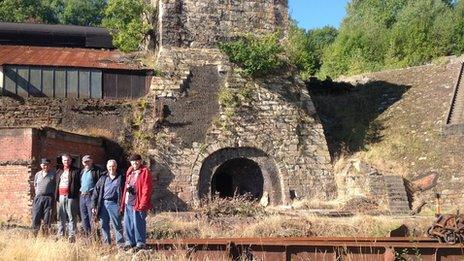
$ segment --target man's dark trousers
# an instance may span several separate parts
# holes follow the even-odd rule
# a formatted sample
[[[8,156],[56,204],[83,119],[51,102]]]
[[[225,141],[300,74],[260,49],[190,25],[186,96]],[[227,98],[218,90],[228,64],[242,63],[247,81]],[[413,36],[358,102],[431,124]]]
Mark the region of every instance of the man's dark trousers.
[[[79,205],[80,203],[80,210],[83,228],[85,233],[88,235],[91,233],[92,211],[91,213],[92,207],[92,200],[91,202],[92,194],[90,193],[84,193],[86,194],[82,194],[81,193]]]
[[[33,201],[32,216],[32,226],[35,231],[38,231],[40,228],[42,218],[44,221],[44,227],[49,227],[51,223],[52,207],[53,202],[53,198],[50,194],[50,196],[38,195],[40,196],[35,196]]]

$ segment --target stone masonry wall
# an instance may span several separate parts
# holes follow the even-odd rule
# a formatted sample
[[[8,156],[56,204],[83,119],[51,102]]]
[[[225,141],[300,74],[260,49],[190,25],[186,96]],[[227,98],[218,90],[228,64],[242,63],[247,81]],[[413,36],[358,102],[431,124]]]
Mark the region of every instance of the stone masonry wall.
[[[273,32],[279,29],[284,30],[288,22],[288,0],[178,0],[159,0],[159,20],[158,22],[161,46],[194,47],[215,47],[217,43],[246,33],[261,34]]]
[[[256,161],[264,173],[265,182],[272,191],[268,191],[272,204],[288,203],[291,195],[301,198],[311,198],[330,199],[336,196],[335,182],[331,173],[330,158],[322,128],[315,113],[314,106],[302,83],[292,77],[270,77],[265,80],[253,80],[244,78],[236,73],[234,67],[230,64],[213,49],[185,49],[179,48],[169,50],[171,57],[183,58],[167,64],[180,63],[183,69],[195,66],[208,65],[208,60],[216,67],[221,78],[221,86],[212,86],[211,91],[219,89],[218,100],[221,104],[219,112],[212,120],[204,141],[191,143],[186,145],[176,128],[165,126],[160,129],[149,153],[154,162],[153,170],[159,177],[154,196],[155,206],[159,208],[183,209],[198,203],[204,193],[202,189],[211,187],[211,173],[221,164],[230,159],[243,157]],[[173,82],[172,90],[178,102],[182,102],[180,86],[175,93],[176,86]],[[231,97],[241,103],[228,102],[222,97]],[[208,59],[208,54],[213,55],[215,59]],[[161,56],[161,61],[165,61],[166,57]],[[196,92],[191,87],[188,92]],[[156,86],[152,86],[152,91],[156,90]],[[180,112],[172,111],[173,115]],[[211,97],[217,96],[212,93]]]
[[[87,135],[102,136],[115,139],[122,134],[126,125],[124,121],[125,115],[130,115],[131,109],[130,103],[122,100],[94,100],[31,98],[15,98],[4,96],[0,96],[0,127],[51,127],[69,132],[82,133]]]

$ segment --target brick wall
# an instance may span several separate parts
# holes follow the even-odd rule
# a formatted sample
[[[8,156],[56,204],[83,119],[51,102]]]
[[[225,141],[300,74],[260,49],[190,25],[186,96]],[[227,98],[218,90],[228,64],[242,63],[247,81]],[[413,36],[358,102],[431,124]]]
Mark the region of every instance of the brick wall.
[[[32,129],[0,129],[0,144],[2,144],[2,148],[0,152],[0,162],[5,161],[30,160],[32,157],[32,137],[33,133]]]
[[[25,163],[24,165],[16,164],[2,165],[0,162],[0,220],[13,220],[17,221],[19,220],[27,223],[30,222],[31,208],[31,187],[30,183],[31,177],[31,169],[29,164]]]
[[[34,196],[32,183],[33,175],[40,169],[38,159],[45,157],[51,159],[55,168],[56,164],[56,158],[65,153],[69,153],[73,156],[78,158],[80,165],[80,160],[83,155],[88,154],[92,155],[96,164],[104,165],[109,156],[106,152],[104,141],[99,138],[88,137],[59,131],[51,129],[44,129],[24,128],[10,129],[0,128],[0,143],[4,145],[0,151],[0,220],[9,220],[7,219],[19,220],[28,223],[30,222],[31,208],[32,200]]]
[[[61,132],[49,129],[43,130],[36,130],[36,133],[34,141],[37,145],[33,155],[38,159],[45,157],[51,159],[54,166],[56,163],[56,158],[68,152],[71,156],[81,158],[82,156],[88,154],[92,156],[96,164],[104,165],[107,159],[106,153],[102,139],[98,138],[94,138],[68,133]]]

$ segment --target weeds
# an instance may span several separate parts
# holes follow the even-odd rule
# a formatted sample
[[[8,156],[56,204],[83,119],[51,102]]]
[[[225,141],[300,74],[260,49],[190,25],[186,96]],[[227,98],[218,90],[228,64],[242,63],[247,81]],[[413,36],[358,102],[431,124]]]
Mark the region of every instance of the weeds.
[[[251,217],[263,215],[266,213],[264,207],[260,205],[257,201],[251,201],[248,195],[241,195],[230,198],[223,198],[215,197],[212,199],[207,201],[203,201],[199,210],[201,214],[205,215],[210,218],[217,217],[231,216],[246,217]]]

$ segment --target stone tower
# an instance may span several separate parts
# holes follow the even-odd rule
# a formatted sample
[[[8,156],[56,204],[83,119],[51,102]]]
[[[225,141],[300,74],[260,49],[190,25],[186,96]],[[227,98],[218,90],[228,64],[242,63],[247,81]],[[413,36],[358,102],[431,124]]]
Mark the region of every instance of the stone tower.
[[[156,105],[164,115],[149,153],[154,163],[153,170],[159,177],[154,196],[155,206],[160,208],[183,209],[216,195],[223,197],[246,193],[257,200],[266,195],[272,205],[286,204],[295,198],[310,198],[329,199],[335,197],[336,189],[331,171],[330,158],[324,134],[313,104],[303,82],[288,74],[271,76],[261,79],[246,78],[237,73],[237,69],[216,47],[217,43],[248,33],[263,34],[278,30],[285,33],[288,20],[288,0],[161,0],[154,3],[158,5],[157,37],[158,41],[158,67],[167,74],[153,78],[150,92],[156,99]]]
[[[190,47],[215,47],[218,42],[230,39],[245,33],[266,33],[273,32],[279,29],[285,29],[288,22],[288,5],[287,0],[161,0],[157,3],[159,12],[158,19],[159,42],[161,46]]]

